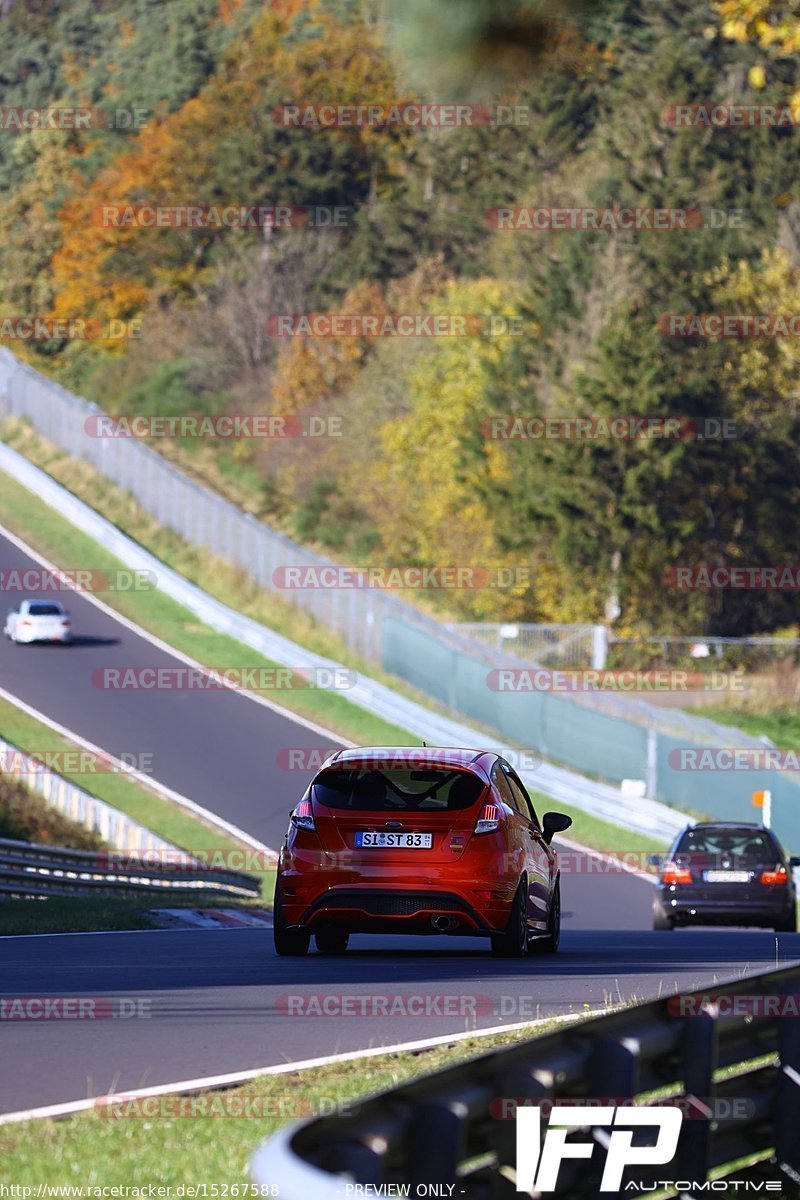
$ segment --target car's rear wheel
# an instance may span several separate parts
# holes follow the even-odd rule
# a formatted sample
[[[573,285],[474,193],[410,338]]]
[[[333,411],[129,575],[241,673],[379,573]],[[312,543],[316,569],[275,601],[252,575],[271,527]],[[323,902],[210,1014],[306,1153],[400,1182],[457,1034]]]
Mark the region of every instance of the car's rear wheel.
[[[499,957],[519,958],[525,956],[528,951],[527,898],[527,884],[522,880],[516,893],[506,931],[502,934],[493,935],[491,939],[491,950],[493,955]]]
[[[796,908],[783,919],[783,920],[775,924],[774,929],[777,932],[789,932],[793,933],[797,932],[797,921]]]
[[[280,894],[276,886],[273,915],[273,934],[276,953],[280,956],[304,956],[309,949],[310,933],[306,930],[291,929],[286,926]]]
[[[675,924],[674,918],[665,912],[661,905],[658,901],[654,901],[653,908],[653,929],[656,931],[670,931],[674,930]]]
[[[555,953],[558,949],[560,941],[561,919],[560,880],[556,880],[548,918],[548,932],[546,936],[534,939],[530,944],[530,950],[536,953]]]
[[[349,942],[349,933],[345,930],[332,928],[318,930],[315,935],[316,950],[325,954],[340,955],[346,952]]]

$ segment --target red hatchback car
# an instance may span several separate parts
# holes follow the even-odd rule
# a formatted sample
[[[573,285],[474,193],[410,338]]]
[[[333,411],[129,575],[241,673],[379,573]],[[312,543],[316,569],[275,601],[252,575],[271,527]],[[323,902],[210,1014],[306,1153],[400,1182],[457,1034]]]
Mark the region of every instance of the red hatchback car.
[[[357,748],[337,752],[328,758],[293,812],[279,860],[274,909],[274,940],[278,955],[304,955],[313,932],[318,951],[337,954],[346,951],[350,933],[446,934],[490,937],[493,954],[518,958],[530,950],[554,952],[559,946],[561,908],[558,860],[551,843],[554,834],[570,827],[571,817],[547,812],[540,823],[526,790],[511,766],[494,752],[462,749]]]

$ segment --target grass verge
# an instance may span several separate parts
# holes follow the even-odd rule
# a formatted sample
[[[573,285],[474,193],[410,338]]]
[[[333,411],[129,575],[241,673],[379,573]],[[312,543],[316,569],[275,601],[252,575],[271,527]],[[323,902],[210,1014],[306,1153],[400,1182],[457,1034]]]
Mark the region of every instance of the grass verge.
[[[119,898],[113,897],[53,896],[43,900],[8,900],[0,903],[0,936],[103,931],[123,931],[154,928],[154,921],[149,914],[152,907],[200,907],[196,896],[189,898],[166,897],[161,895],[144,899]],[[224,908],[242,907],[241,903],[234,901],[224,901]],[[221,902],[208,899],[208,905],[220,906]]]
[[[143,1117],[132,1103],[128,1116],[101,1115],[102,1109],[80,1114],[56,1122],[47,1120],[0,1127],[0,1156],[8,1179],[33,1179],[38,1183],[130,1184],[132,1180],[176,1186],[190,1178],[211,1183],[246,1183],[246,1163],[261,1142],[292,1118],[335,1110],[376,1092],[486,1052],[551,1031],[551,1025],[518,1030],[496,1036],[471,1039],[419,1053],[399,1053],[360,1059],[276,1076],[265,1076],[224,1092],[204,1093],[199,1097],[164,1096],[156,1111],[175,1112],[181,1103],[188,1116]],[[221,1130],[218,1118],[192,1115],[192,1100],[197,1114],[204,1103],[211,1114],[251,1110],[257,1116],[228,1118]]]
[[[703,715],[723,725],[734,726],[755,737],[766,736],[779,748],[800,751],[800,711],[794,706],[780,706],[770,712],[758,712],[745,708],[736,707],[732,706],[717,706],[704,710]]]
[[[208,1195],[249,1195],[247,1164],[261,1142],[291,1120],[344,1111],[369,1096],[489,1052],[536,1040],[554,1031],[563,1021],[553,1019],[502,1034],[469,1039],[420,1051],[378,1055],[280,1075],[264,1076],[234,1088],[183,1095],[171,1094],[117,1103],[54,1121],[48,1119],[0,1127],[0,1152],[9,1178],[25,1178],[44,1185],[124,1186],[132,1181],[174,1188],[187,1182],[186,1161],[191,1156],[190,1179],[206,1181]],[[648,1102],[680,1093],[670,1087],[648,1094]],[[714,1072],[716,1083],[739,1072],[742,1065]],[[711,1171],[711,1179],[730,1174],[733,1163]],[[767,1156],[763,1152],[738,1160],[739,1167]],[[775,1055],[746,1064],[748,1068],[775,1060]],[[213,1192],[212,1186],[225,1184],[238,1190]],[[228,1117],[222,1137],[216,1119]],[[666,1188],[656,1193],[657,1198],[673,1194]]]

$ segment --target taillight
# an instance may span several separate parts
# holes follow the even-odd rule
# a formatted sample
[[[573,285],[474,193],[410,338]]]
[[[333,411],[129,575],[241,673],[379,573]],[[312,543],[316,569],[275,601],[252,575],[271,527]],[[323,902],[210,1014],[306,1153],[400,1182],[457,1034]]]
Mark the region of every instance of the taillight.
[[[492,803],[486,803],[483,808],[475,826],[474,834],[482,834],[496,831],[501,823],[500,810],[498,806]]]
[[[315,826],[311,803],[309,799],[303,799],[296,807],[291,814],[291,822],[297,828],[308,830],[314,830]]]
[[[774,870],[768,870],[762,871],[760,878],[760,882],[765,885],[776,886],[787,885],[788,881],[788,875],[786,870],[782,865]]]
[[[20,621],[20,625],[25,627],[29,627],[33,624],[30,620],[26,619],[23,619]]]
[[[663,884],[689,884],[693,881],[691,873],[688,869],[679,867],[672,863],[668,863],[664,869],[662,880]]]

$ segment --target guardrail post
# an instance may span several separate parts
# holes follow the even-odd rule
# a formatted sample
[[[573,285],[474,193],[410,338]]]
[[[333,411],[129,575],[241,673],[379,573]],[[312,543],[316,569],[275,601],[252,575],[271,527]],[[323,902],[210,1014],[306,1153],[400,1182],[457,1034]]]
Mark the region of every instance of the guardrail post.
[[[800,1105],[800,1016],[784,1016],[779,1022],[779,1040],[780,1076],[774,1110],[775,1130],[775,1149],[777,1164],[782,1171],[800,1185],[800,1140],[798,1136]],[[796,985],[786,988],[786,995],[792,995],[800,1004],[800,990]],[[796,1191],[800,1195],[800,1186]]]
[[[596,625],[592,627],[592,669],[601,670],[605,668],[607,658],[608,638],[608,630],[606,626],[602,625]]]
[[[656,801],[658,792],[658,759],[657,755],[658,743],[658,732],[655,725],[651,724],[647,729],[646,788],[646,798]]]
[[[716,1008],[703,1007],[701,1011],[683,1016],[683,1084],[687,1099],[698,1098],[713,1105],[716,1090],[713,1079],[718,1053],[718,1021]],[[711,1111],[708,1118],[684,1120],[679,1148],[679,1174],[693,1180],[705,1180],[709,1169],[711,1124],[716,1115]]]

